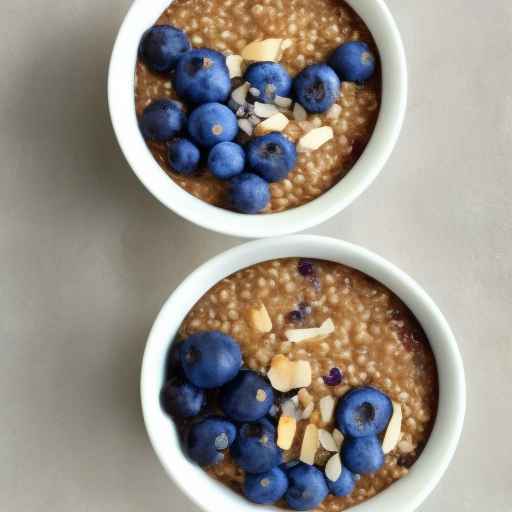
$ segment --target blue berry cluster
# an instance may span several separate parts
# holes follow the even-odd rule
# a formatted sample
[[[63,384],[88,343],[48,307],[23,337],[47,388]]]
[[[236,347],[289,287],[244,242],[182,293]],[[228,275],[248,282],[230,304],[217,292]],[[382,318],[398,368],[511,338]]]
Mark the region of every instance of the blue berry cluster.
[[[243,491],[246,497],[255,503],[270,505],[283,498],[291,509],[306,510],[317,507],[329,493],[338,496],[346,496],[353,491],[358,475],[373,473],[383,465],[384,457],[378,436],[385,428],[391,418],[392,406],[390,399],[373,387],[354,388],[342,398],[336,409],[336,423],[345,436],[341,452],[343,468],[337,481],[328,480],[320,468],[300,462],[293,464],[283,462],[282,451],[277,445],[275,420],[270,411],[283,398],[276,395],[266,378],[253,371],[242,368],[242,359],[238,343],[232,337],[217,331],[195,333],[179,344],[173,360],[178,366],[174,369],[173,376],[162,388],[162,406],[166,412],[188,426],[185,443],[189,457],[204,468],[223,461],[227,449],[236,464],[245,472]]]
[[[157,25],[147,30],[141,41],[139,55],[149,69],[155,72],[168,74],[173,80],[178,95],[187,105],[188,117],[181,103],[167,99],[156,100],[144,109],[140,121],[141,131],[146,140],[167,144],[168,163],[173,171],[187,176],[194,175],[204,164],[217,179],[229,181],[229,194],[232,207],[242,213],[253,214],[262,211],[270,201],[269,183],[284,180],[296,165],[296,146],[278,131],[252,138],[245,146],[238,141],[239,126],[236,114],[227,106],[232,90],[232,84],[224,55],[209,48],[192,48],[187,36],[181,29],[167,25]],[[365,43],[349,42],[339,47],[330,58],[329,64],[315,64],[307,67],[293,80],[283,66],[274,62],[256,62],[247,67],[244,78],[250,85],[259,102],[272,103],[279,97],[284,98],[292,96],[310,113],[324,113],[339,97],[342,80],[361,82],[370,78],[375,69],[375,58]]]

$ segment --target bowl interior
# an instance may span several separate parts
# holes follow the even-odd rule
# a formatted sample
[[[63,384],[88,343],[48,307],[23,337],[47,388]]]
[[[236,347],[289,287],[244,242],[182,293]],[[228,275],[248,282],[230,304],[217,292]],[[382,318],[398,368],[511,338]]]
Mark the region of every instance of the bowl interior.
[[[452,457],[460,436],[465,408],[465,384],[461,358],[453,335],[444,317],[429,297],[412,279],[385,260],[366,250],[348,243],[328,238],[312,236],[296,236],[287,238],[256,241],[234,248],[207,262],[190,275],[175,291],[166,302],[157,318],[150,334],[144,357],[141,379],[141,393],[144,417],[149,436],[156,452],[167,472],[184,491],[205,510],[213,510],[220,505],[225,512],[254,511],[256,507],[209,477],[198,467],[188,461],[182,453],[173,422],[160,408],[159,393],[163,383],[167,351],[187,313],[205,292],[226,276],[248,266],[267,260],[294,256],[322,259],[341,263],[366,273],[389,288],[406,303],[422,325],[430,341],[438,369],[440,391],[437,417],[432,434],[422,454],[406,476],[375,497],[353,508],[355,512],[368,512],[376,510],[387,512],[412,511],[423,501],[440,479]],[[258,510],[276,510],[272,507],[256,506]],[[194,492],[201,487],[201,493]]]
[[[364,152],[350,172],[335,186],[315,200],[303,206],[280,213],[264,215],[243,215],[212,206],[196,198],[177,185],[160,167],[148,149],[139,131],[135,112],[134,89],[136,59],[139,42],[144,31],[151,26],[168,5],[171,0],[135,0],[119,32],[112,55],[109,73],[109,105],[113,126],[122,150],[130,166],[149,191],[165,205],[176,213],[196,224],[215,231],[230,235],[253,238],[274,236],[293,233],[319,224],[343,209],[368,187],[382,169],[392,150],[398,137],[405,111],[407,91],[406,65],[404,52],[399,32],[389,11],[382,0],[346,0],[366,22],[378,46],[382,63],[382,99],[379,117],[372,136]]]

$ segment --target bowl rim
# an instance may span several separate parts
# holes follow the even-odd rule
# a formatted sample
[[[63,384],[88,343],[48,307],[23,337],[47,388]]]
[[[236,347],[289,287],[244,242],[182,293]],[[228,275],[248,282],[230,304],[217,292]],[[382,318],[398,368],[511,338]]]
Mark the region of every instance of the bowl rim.
[[[241,214],[213,206],[191,195],[174,182],[162,169],[150,152],[138,128],[134,97],[136,58],[140,38],[146,27],[151,26],[169,4],[171,0],[134,0],[122,24],[114,44],[108,72],[108,102],[112,125],[120,147],[130,167],[149,192],[168,208],[187,220],[204,228],[223,234],[248,238],[255,238],[286,235],[313,227],[329,219],[353,202],[374,180],[381,171],[389,157],[397,141],[405,114],[407,99],[407,71],[404,47],[396,24],[384,0],[345,0],[364,19],[378,46],[382,65],[382,97],[379,116],[372,136],[362,155],[347,175],[337,184],[316,199],[302,206],[277,213],[260,215]]]
[[[454,454],[461,434],[466,406],[466,390],[463,363],[455,338],[444,316],[429,296],[411,277],[383,258],[360,246],[332,238],[310,235],[295,235],[282,238],[263,239],[242,244],[217,255],[197,268],[180,284],[165,302],[151,329],[144,354],[141,373],[141,398],[144,421],[153,448],[168,475],[189,498],[205,511],[212,512],[222,503],[224,512],[255,512],[255,506],[217,482],[189,461],[181,451],[173,422],[161,409],[158,397],[164,378],[165,355],[184,317],[200,297],[215,284],[232,273],[262,261],[286,257],[308,257],[338,262],[357,269],[376,279],[394,292],[411,310],[419,320],[429,339],[437,363],[439,383],[439,399],[437,416],[433,430],[424,450],[407,475],[374,497],[354,507],[354,512],[412,512],[422,503],[439,482]],[[268,512],[282,509],[257,505],[257,510]],[[200,486],[202,493],[194,492]]]

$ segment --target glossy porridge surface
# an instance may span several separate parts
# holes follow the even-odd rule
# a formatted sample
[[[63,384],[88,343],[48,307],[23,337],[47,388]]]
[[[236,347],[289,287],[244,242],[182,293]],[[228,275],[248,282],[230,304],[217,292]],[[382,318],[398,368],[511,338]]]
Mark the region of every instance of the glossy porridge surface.
[[[385,287],[360,272],[336,263],[290,258],[261,263],[238,272],[220,282],[203,296],[193,308],[181,326],[180,338],[203,330],[220,330],[234,337],[240,344],[245,366],[266,375],[274,355],[283,354],[291,360],[308,360],[312,369],[312,383],[308,390],[314,399],[315,409],[309,419],[300,421],[292,448],[285,452],[285,460],[298,459],[304,429],[310,422],[331,432],[335,426],[334,421],[323,423],[317,404],[322,397],[330,395],[337,399],[354,386],[371,385],[380,389],[401,406],[403,414],[401,438],[396,448],[386,456],[384,466],[375,474],[361,477],[352,494],[346,497],[328,496],[318,510],[338,512],[373,496],[406,474],[419,455],[430,434],[437,409],[437,373],[434,358],[424,332],[407,307]],[[298,343],[286,341],[285,330],[292,328],[318,327],[329,317],[335,325],[335,331],[325,339]],[[239,492],[244,479],[243,472],[227,454],[224,461],[208,470],[210,474]],[[262,304],[267,310],[272,322],[272,332],[262,333],[255,330],[250,320],[250,312]],[[340,385],[327,386],[322,378],[335,366],[344,374]],[[320,447],[315,460],[320,467],[324,466],[329,454]],[[300,304],[308,311],[302,320],[290,313],[298,310]]]
[[[365,41],[377,53],[372,37],[364,23],[347,4],[340,0],[176,0],[158,19],[157,24],[171,24],[185,30],[194,47],[210,47],[227,55],[238,54],[251,41],[275,37],[291,40],[293,44],[284,51],[281,62],[293,76],[308,65],[325,61],[332,51],[342,43],[352,40]],[[293,116],[284,133],[294,142],[313,128],[327,125],[332,127],[335,137],[315,151],[300,154],[295,168],[285,180],[271,184],[271,200],[264,212],[278,212],[304,204],[314,199],[333,186],[350,170],[369,140],[378,115],[380,100],[380,74],[378,71],[372,80],[362,85],[344,82],[341,95],[337,102],[342,109],[337,117],[327,113],[308,116],[306,121],[294,121]],[[226,183],[216,179],[206,169],[191,178],[173,172],[167,163],[165,145],[160,143],[148,143],[153,155],[176,183],[195,196],[214,205],[229,208]],[[153,74],[140,60],[137,65],[136,106],[138,114],[156,98],[177,98],[169,76]]]

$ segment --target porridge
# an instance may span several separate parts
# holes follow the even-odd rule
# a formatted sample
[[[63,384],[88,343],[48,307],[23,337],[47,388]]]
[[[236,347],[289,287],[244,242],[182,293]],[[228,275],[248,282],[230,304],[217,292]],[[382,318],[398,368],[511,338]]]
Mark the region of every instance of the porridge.
[[[177,136],[186,139],[190,134],[194,145],[198,140],[189,126],[195,122],[189,119],[187,136],[186,121],[182,120],[165,137],[150,137],[142,126],[150,151],[160,165],[177,184],[196,197],[213,205],[246,213],[270,213],[282,211],[308,203],[335,185],[346,175],[362,153],[373,131],[379,111],[381,91],[380,71],[376,46],[366,25],[343,0],[176,0],[165,10],[152,29],[170,26],[174,32],[167,34],[166,43],[185,63],[175,59],[165,69],[151,61],[155,49],[145,50],[152,33],[143,38],[136,70],[135,111],[144,125],[145,111],[160,100],[176,100],[186,116],[204,101],[215,101],[229,106],[236,117],[228,120],[220,110],[215,114],[226,123],[236,123],[236,133],[226,136],[231,129],[222,124],[225,136],[215,140],[224,143],[211,157],[211,144],[199,139],[199,151],[187,142],[172,140]],[[265,173],[251,157],[250,141],[269,133],[279,137],[276,147],[288,154],[279,172]],[[191,94],[197,84],[179,79],[197,56],[212,66],[210,89],[224,87],[225,76],[230,80],[229,90],[216,97]],[[227,62],[223,75],[220,70],[224,63],[216,62],[218,54]],[[263,83],[271,87],[269,96],[257,85]],[[205,116],[197,115],[197,124],[205,125]],[[162,44],[162,33],[152,38]],[[258,175],[251,181],[246,175]],[[268,141],[275,147],[276,139]],[[219,74],[213,73],[218,65]]]
[[[420,454],[431,432],[437,409],[437,371],[433,355],[423,330],[408,308],[387,288],[360,272],[336,263],[324,261],[288,258],[261,263],[240,271],[222,280],[198,301],[181,325],[178,342],[172,345],[170,379],[162,390],[162,407],[175,418],[183,436],[184,448],[193,460],[203,466],[210,475],[257,503],[273,504],[298,510],[314,509],[329,512],[339,512],[370,498],[404,476]]]

